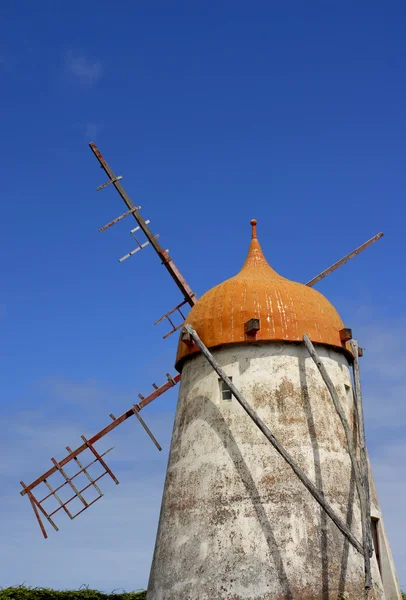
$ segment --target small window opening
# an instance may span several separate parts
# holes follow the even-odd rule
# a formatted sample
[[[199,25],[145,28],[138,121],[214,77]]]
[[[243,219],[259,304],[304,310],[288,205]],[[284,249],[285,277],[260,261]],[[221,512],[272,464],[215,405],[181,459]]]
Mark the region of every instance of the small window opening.
[[[380,551],[379,542],[379,534],[378,529],[379,523],[379,519],[375,518],[371,518],[372,533],[374,548],[380,573],[382,574],[381,567]]]
[[[351,405],[353,400],[352,391],[352,390],[350,385],[344,384],[347,400],[347,402]]]
[[[231,401],[232,399],[232,393],[230,389],[226,383],[221,379],[219,379],[220,390],[221,394],[221,399],[225,401]],[[232,377],[229,377],[230,381],[232,381]]]

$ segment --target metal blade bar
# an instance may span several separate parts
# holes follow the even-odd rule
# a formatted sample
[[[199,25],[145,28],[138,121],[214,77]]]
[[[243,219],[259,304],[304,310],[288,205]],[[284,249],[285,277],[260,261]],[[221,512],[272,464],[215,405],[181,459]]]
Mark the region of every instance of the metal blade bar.
[[[96,188],[96,191],[99,191],[103,189],[109,185],[122,179],[122,176],[117,176],[114,180],[110,180],[108,181]]]
[[[87,470],[88,467],[83,467],[82,463],[80,461],[76,456],[74,459],[76,463],[77,463],[81,470],[92,484],[99,494],[100,498],[103,494],[100,489],[90,475]],[[69,453],[73,452],[72,451],[71,449],[68,445],[66,448]],[[96,458],[93,462],[97,462]],[[105,452],[102,456],[106,454]]]
[[[59,496],[56,492],[57,491],[53,489],[47,480],[44,480],[45,485],[47,486],[51,493],[50,495],[54,496],[60,505],[60,509],[61,507],[72,521],[73,517]],[[65,482],[63,485],[67,484]]]
[[[102,457],[88,440],[82,435],[81,437],[87,446],[95,456],[98,460],[105,470],[110,476],[116,484],[120,484],[118,480],[115,476]]]
[[[79,511],[73,515],[73,518],[75,518],[87,509],[93,504],[101,498],[103,496],[97,496],[93,501],[89,502],[87,506],[84,507]],[[106,475],[106,473],[103,473],[103,475]]]
[[[372,238],[338,261],[317,276],[306,283],[305,285],[311,287],[313,286],[328,275],[341,266],[357,255],[378,240],[383,237],[384,233],[380,232]]]
[[[147,396],[135,406],[140,410],[150,403],[165,392],[175,386],[181,380],[181,375],[177,374],[172,380],[168,380],[167,382]],[[126,420],[135,414],[132,407],[88,440],[89,443],[94,444],[111,431]],[[24,489],[19,493],[23,496],[47,479],[53,474],[59,470],[54,466],[27,486],[22,481],[21,484]],[[72,453],[62,459],[58,464],[63,467],[69,462],[88,448],[88,444],[84,443],[73,451]]]
[[[146,243],[141,244],[135,249],[131,251],[127,254],[119,259],[120,264],[122,262],[133,255],[140,250],[141,250],[151,243],[148,241],[144,242]]]
[[[51,460],[73,490],[77,496],[85,506],[87,506],[87,502],[80,493],[79,491],[65,472],[60,464],[53,458],[51,458]]]
[[[155,325],[159,323],[176,311],[180,311],[179,312],[184,319],[185,319],[185,317],[180,310],[180,308],[186,304],[188,302],[185,300],[166,313],[153,323],[155,324]]]
[[[142,230],[158,255],[162,261],[162,263],[168,271],[185,298],[192,307],[196,301],[196,295],[192,290],[173,262],[167,251],[162,248],[153,235],[138,210],[132,214]],[[134,204],[126,193],[112,170],[95,144],[92,141],[89,146],[95,156],[125,203],[130,210],[135,208]]]
[[[132,234],[139,230],[140,230],[140,226],[138,226],[136,227],[131,230],[130,229],[130,234]],[[148,224],[150,223],[150,220],[146,220],[145,223]]]
[[[163,336],[163,339],[165,339],[167,338],[177,331],[183,326],[183,322],[177,326],[173,326],[175,327],[173,329]]]
[[[135,404],[133,408],[134,413],[145,430],[148,434],[155,445],[158,449],[161,452],[162,448],[158,442],[145,422],[142,418],[138,413],[139,412],[136,407]]]
[[[128,258],[133,255],[140,250],[141,250],[151,243],[148,241],[144,242],[146,243],[140,244],[139,243],[139,247],[131,251],[127,254],[121,258],[119,260],[120,263],[127,259]],[[159,234],[158,233],[155,237],[155,238],[159,238]]]
[[[99,232],[102,232],[131,214],[132,214],[141,208],[141,206],[138,206],[124,213],[104,226],[99,229]]]
[[[171,330],[163,336],[163,340],[167,338],[181,328],[185,319],[185,315],[182,313],[181,308],[183,306],[188,302],[185,300],[176,306],[157,320],[154,324],[158,324],[166,318],[170,323],[173,329]],[[183,320],[182,323],[176,326],[170,317],[176,311],[180,314]]]

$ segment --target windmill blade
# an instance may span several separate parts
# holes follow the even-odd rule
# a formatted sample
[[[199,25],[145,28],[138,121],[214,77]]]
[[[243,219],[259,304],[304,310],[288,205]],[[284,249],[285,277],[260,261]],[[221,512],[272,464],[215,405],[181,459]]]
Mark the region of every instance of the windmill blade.
[[[169,254],[168,250],[164,250],[157,240],[158,236],[153,234],[148,226],[149,220],[145,221],[138,210],[142,207],[136,207],[124,190],[120,182],[123,176],[116,176],[99,150],[93,142],[88,145],[99,162],[101,167],[105,172],[109,178],[107,182],[98,187],[97,190],[103,189],[111,183],[115,188],[128,208],[127,212],[121,215],[100,229],[101,232],[105,230],[127,216],[132,215],[137,222],[138,226],[130,232],[133,234],[137,230],[142,230],[148,241],[142,244],[135,238],[138,245],[136,249],[130,252],[119,261],[121,262],[133,255],[146,246],[150,244],[158,255],[161,261],[182,293],[185,300],[192,307],[196,301],[196,296],[176,266]]]
[[[378,240],[383,237],[384,233],[380,232],[372,238],[341,259],[312,279],[305,284],[307,286],[312,287],[321,280],[354,257]]]
[[[132,407],[117,418],[110,414],[112,422],[94,435],[89,439],[81,436],[84,443],[74,450],[67,446],[68,455],[58,462],[52,457],[53,466],[30,484],[28,485],[21,481],[23,490],[19,493],[23,496],[27,494],[44,538],[48,538],[40,513],[57,532],[58,528],[51,517],[63,509],[70,519],[74,519],[103,496],[103,494],[97,484],[100,479],[106,475],[110,476],[116,484],[120,483],[102,458],[114,448],[110,448],[100,455],[94,446],[95,443],[130,417],[136,415],[141,424],[159,450],[161,448],[148,426],[138,413],[146,406],[169,389],[177,385],[181,378],[180,373],[173,377],[167,372],[167,381],[159,387],[153,383],[154,391],[145,397],[139,394],[141,401]],[[95,458],[84,467],[77,457],[88,449]],[[43,483],[50,492],[39,500],[34,496],[33,490]],[[65,465],[73,462],[80,468],[73,476],[69,476],[64,469]],[[93,479],[88,470],[93,465],[97,463],[103,470],[102,474]],[[80,484],[76,484],[75,478],[83,473],[91,483],[79,489]],[[58,472],[64,481],[56,487],[52,487],[49,479]],[[70,489],[75,493],[67,500],[63,501],[58,493],[62,489]],[[96,498],[88,502],[82,493],[90,488],[98,493]],[[68,506],[71,502],[79,499],[83,505],[75,514]],[[56,502],[56,508],[49,513],[43,503],[51,500]]]

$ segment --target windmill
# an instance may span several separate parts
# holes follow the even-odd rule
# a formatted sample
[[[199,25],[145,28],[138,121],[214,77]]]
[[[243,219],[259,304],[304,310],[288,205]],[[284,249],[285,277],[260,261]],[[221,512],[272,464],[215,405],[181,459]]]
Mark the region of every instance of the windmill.
[[[126,260],[150,244],[181,293],[181,302],[154,322],[168,321],[170,328],[164,339],[181,329],[176,363],[177,375],[167,374],[163,385],[153,384],[153,391],[118,417],[110,414],[111,422],[89,439],[82,436],[82,444],[58,460],[51,458],[52,466],[19,493],[28,497],[44,537],[48,537],[45,522],[58,531],[54,516],[62,510],[73,520],[103,496],[98,483],[106,475],[119,482],[104,459],[108,451],[100,454],[94,444],[134,414],[159,451],[160,445],[139,412],[182,379],[153,562],[148,590],[148,600],[199,598],[314,599],[328,598],[331,590],[358,600],[360,592],[375,599],[401,598],[368,459],[364,431],[359,365],[362,350],[333,307],[313,286],[382,237],[382,231],[305,284],[293,283],[277,274],[267,263],[257,239],[255,219],[251,221],[252,238],[247,260],[239,274],[209,291],[199,300],[149,226],[150,221],[142,218],[139,206],[134,205],[94,142],[89,146],[108,178],[97,190],[113,184],[128,210],[98,230],[102,232],[129,216],[137,222],[130,232],[137,246],[119,260]],[[95,478],[89,471],[96,462],[103,472]],[[79,457],[87,451],[93,461],[84,465]],[[76,484],[81,473],[88,479],[85,487]],[[63,479],[58,486],[50,482],[56,473]],[[67,464],[77,467],[74,475],[67,474]],[[68,500],[61,499],[61,490],[72,492]],[[81,503],[76,513],[71,510],[73,501]],[[42,488],[46,490],[40,499],[36,496]],[[89,489],[97,496],[87,499]],[[53,510],[45,508],[53,500]],[[185,319],[187,305],[192,309]]]

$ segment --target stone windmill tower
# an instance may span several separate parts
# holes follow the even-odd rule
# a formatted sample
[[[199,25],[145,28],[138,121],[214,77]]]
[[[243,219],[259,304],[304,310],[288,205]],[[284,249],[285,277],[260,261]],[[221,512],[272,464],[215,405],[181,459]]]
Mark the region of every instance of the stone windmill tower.
[[[354,547],[302,483],[292,468],[298,466],[313,482],[333,512],[341,517],[356,538],[363,540],[362,511],[345,432],[317,362],[322,362],[322,371],[333,385],[349,429],[353,451],[359,456],[359,435],[350,368],[354,361],[353,348],[348,342],[351,337],[335,309],[323,295],[310,287],[288,280],[276,273],[266,261],[256,235],[256,223],[253,219],[251,244],[245,263],[238,274],[210,290],[199,299],[186,318],[186,328],[179,343],[176,366],[182,375],[156,543],[147,596],[149,600],[229,599],[234,600],[321,600],[344,597],[359,600],[364,597],[365,569],[363,550]],[[370,598],[394,600],[401,596],[373,482],[369,474],[371,494],[370,517],[376,550],[371,560]],[[266,425],[293,461],[290,465],[275,449],[233,395],[233,385],[261,422]],[[316,353],[314,361],[303,341],[304,335],[311,352]]]
[[[120,483],[103,457],[110,451],[95,448],[103,437],[134,415],[160,451],[161,447],[139,412],[180,382],[180,388],[157,537],[148,590],[148,600],[362,600],[400,600],[399,587],[366,452],[359,368],[361,349],[331,303],[311,286],[382,237],[381,232],[304,285],[280,277],[266,262],[256,235],[256,221],[252,221],[252,239],[247,258],[239,273],[198,298],[141,214],[139,206],[135,206],[94,142],[89,146],[109,180],[96,189],[115,188],[127,207],[126,212],[99,229],[104,232],[127,217],[137,222],[131,232],[137,247],[118,260],[122,262],[150,245],[182,295],[182,302],[155,322],[169,321],[172,328],[163,338],[181,330],[176,362],[177,375],[166,374],[167,381],[149,393],[116,418],[111,412],[109,424],[75,448],[66,447],[67,454],[58,460],[52,457],[52,467],[27,485],[22,481],[21,495],[28,497],[44,538],[48,538],[43,519],[56,531],[55,514],[75,519],[103,496],[99,483],[105,475]],[[185,320],[184,309],[191,309]],[[99,475],[91,471],[97,465]]]

